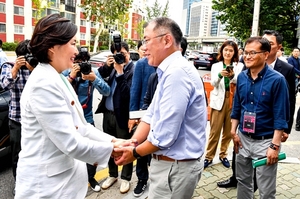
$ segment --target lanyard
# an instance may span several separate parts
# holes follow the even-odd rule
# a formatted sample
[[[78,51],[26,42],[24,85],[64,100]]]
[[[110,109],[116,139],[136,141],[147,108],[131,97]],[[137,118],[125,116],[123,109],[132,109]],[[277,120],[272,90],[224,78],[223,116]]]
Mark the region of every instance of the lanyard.
[[[255,113],[258,106],[258,102],[259,103],[262,91],[262,87],[264,83],[264,80],[268,70],[268,66],[266,70],[266,71],[263,77],[263,79],[261,84],[259,93],[258,100],[256,104],[254,109],[254,113]],[[248,84],[249,76],[247,76],[246,87],[247,92],[248,90]],[[246,104],[248,104],[248,96],[246,93]],[[249,88],[249,93],[250,91],[250,86]]]

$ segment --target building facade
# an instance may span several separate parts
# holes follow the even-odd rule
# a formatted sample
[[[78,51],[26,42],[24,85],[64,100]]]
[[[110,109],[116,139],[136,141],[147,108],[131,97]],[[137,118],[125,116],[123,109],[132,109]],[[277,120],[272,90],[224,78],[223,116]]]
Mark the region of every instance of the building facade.
[[[4,42],[16,42],[21,41],[25,39],[30,39],[37,21],[38,11],[34,9],[32,1],[28,0],[0,0],[0,39]],[[59,13],[60,15],[69,19],[78,26],[78,31],[77,35],[76,35],[80,45],[86,45],[90,46],[94,40],[94,36],[96,32],[99,27],[99,23],[90,21],[85,19],[82,8],[79,7],[80,0],[43,0],[41,5],[49,7],[45,9],[39,14],[42,16],[48,15],[54,13]],[[125,39],[139,40],[140,38],[136,31],[137,24],[143,16],[139,10],[131,8],[127,14],[128,21],[125,25],[128,31],[126,35]],[[110,28],[117,30],[118,28],[116,25],[110,26],[105,25],[108,32]],[[138,8],[142,10],[144,8]],[[138,0],[143,1],[145,0]]]

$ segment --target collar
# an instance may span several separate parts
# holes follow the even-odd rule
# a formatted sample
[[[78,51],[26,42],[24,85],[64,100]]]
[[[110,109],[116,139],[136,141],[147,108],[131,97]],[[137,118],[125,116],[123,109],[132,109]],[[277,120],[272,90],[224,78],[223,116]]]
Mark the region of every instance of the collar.
[[[164,59],[157,68],[158,79],[160,79],[163,73],[167,70],[169,66],[173,61],[179,57],[182,57],[182,55],[180,51],[176,51],[174,52]]]
[[[264,67],[258,74],[258,78],[257,79],[259,78],[262,79],[266,72],[268,67],[269,67],[266,63]],[[252,79],[250,71],[250,67],[247,72],[248,77]]]
[[[270,68],[274,69],[277,59],[277,58],[269,65],[270,67]]]

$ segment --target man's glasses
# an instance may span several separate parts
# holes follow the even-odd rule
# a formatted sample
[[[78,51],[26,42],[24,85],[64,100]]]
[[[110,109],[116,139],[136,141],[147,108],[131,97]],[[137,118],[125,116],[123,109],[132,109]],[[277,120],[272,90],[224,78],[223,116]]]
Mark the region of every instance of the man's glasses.
[[[257,54],[259,53],[263,53],[267,51],[261,51],[257,52],[255,51],[251,51],[249,52],[245,51],[243,55],[245,57],[247,57],[249,54],[249,57],[253,57]]]
[[[154,37],[142,40],[142,45],[146,45],[151,39],[158,38],[166,35],[167,33],[163,34],[161,34]]]

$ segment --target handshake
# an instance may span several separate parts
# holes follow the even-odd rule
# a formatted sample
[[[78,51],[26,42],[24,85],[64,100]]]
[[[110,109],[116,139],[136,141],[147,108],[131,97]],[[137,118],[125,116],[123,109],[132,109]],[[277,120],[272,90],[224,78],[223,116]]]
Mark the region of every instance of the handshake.
[[[112,152],[112,159],[113,157],[116,164],[117,165],[125,165],[132,162],[136,159],[133,154],[133,150],[138,144],[137,140],[135,139],[128,139],[130,140],[120,139],[115,138],[112,140],[114,147],[114,148]]]

